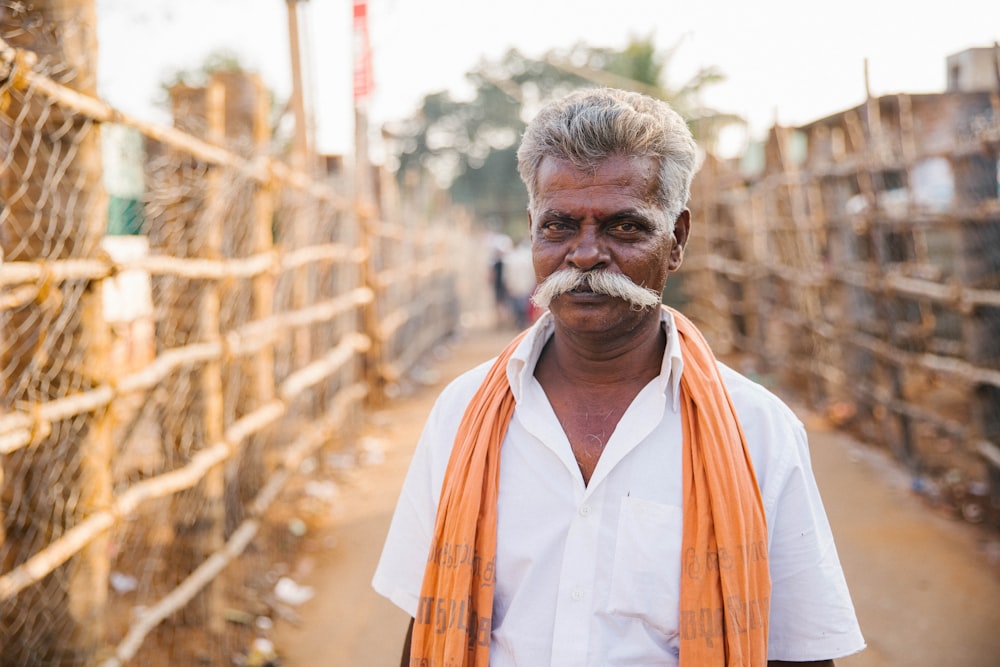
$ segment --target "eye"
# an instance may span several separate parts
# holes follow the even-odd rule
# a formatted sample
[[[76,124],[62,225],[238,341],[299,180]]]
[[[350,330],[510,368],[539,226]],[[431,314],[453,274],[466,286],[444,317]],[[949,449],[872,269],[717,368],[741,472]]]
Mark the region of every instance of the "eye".
[[[571,232],[575,228],[572,224],[566,221],[557,219],[546,221],[541,223],[540,228],[543,234],[550,237],[564,235]]]
[[[644,230],[645,226],[631,220],[623,220],[617,222],[611,226],[610,230],[612,233],[632,235],[636,234]]]

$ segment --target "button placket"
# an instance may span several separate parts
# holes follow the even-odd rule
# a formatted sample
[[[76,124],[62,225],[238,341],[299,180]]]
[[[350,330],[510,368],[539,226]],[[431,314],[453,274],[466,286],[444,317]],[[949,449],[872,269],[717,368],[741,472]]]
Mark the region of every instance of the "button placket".
[[[587,663],[587,652],[591,644],[590,636],[593,592],[592,588],[596,567],[600,529],[598,518],[601,514],[600,499],[603,495],[600,485],[596,487],[582,487],[576,499],[575,515],[570,519],[565,546],[566,557],[560,572],[560,595],[556,606],[551,665],[582,665]]]

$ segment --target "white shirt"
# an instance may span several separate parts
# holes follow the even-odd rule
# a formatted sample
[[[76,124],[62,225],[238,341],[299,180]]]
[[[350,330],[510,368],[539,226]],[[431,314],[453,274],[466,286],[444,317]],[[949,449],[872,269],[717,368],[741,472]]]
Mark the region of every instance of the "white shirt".
[[[543,346],[554,330],[550,314],[541,318],[515,352],[506,371],[517,405],[501,450],[498,509],[497,568],[491,647],[491,666],[541,666],[678,665],[678,617],[682,523],[681,428],[678,386],[684,363],[671,315],[663,310],[668,339],[661,372],[634,399],[606,445],[588,486],[584,482],[567,438],[533,372]],[[844,657],[865,646],[811,468],[805,430],[795,414],[769,391],[719,364],[746,436],[767,515],[772,592],[768,659],[802,661]],[[410,614],[415,615],[444,474],[460,419],[492,361],[463,374],[444,389],[431,412],[417,446],[373,581],[374,588]]]

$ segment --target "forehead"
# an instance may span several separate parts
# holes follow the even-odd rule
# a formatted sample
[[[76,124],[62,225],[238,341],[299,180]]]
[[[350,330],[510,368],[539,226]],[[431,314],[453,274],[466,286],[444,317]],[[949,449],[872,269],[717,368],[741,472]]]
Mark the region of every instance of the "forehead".
[[[609,203],[616,201],[632,206],[640,205],[649,206],[658,201],[659,175],[657,161],[653,157],[611,156],[598,163],[596,168],[580,169],[568,160],[549,157],[544,158],[540,163],[537,176],[536,203],[543,209],[559,203],[566,204],[596,200]]]

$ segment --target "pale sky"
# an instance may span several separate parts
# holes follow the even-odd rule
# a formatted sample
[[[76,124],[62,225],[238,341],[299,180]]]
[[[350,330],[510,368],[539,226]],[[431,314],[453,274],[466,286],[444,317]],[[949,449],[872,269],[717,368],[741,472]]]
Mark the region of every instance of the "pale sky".
[[[631,36],[652,36],[660,49],[681,43],[667,75],[668,83],[680,84],[702,66],[718,66],[728,78],[705,93],[704,103],[748,118],[751,138],[758,138],[776,121],[786,125],[803,124],[860,104],[864,99],[864,62],[867,57],[873,95],[944,91],[946,56],[971,47],[990,46],[1000,39],[1000,0],[955,0],[931,5],[905,0],[838,0],[824,4],[800,0],[690,0],[504,0],[369,0],[369,24],[376,88],[368,106],[372,127],[413,114],[425,94],[448,88],[461,94],[465,74],[483,58],[496,59],[512,46],[532,57],[581,42],[600,47],[622,48]],[[197,68],[210,52],[227,49],[238,54],[245,66],[258,72],[279,98],[286,99],[291,88],[286,0],[96,0],[99,14],[99,93],[111,104],[143,119],[168,122],[165,112],[155,106],[161,82],[174,70]],[[323,152],[350,153],[353,149],[351,0],[302,0],[298,6],[304,24],[302,29],[318,146]],[[742,136],[727,138],[732,151],[747,138]]]

